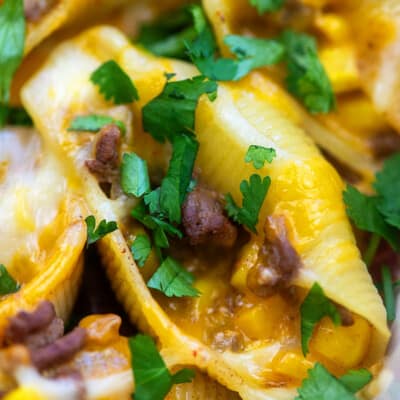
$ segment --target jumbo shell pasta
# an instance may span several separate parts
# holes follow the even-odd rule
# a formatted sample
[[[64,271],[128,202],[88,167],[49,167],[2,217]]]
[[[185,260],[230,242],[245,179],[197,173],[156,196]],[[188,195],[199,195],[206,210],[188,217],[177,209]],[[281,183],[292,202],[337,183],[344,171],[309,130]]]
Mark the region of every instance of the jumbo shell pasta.
[[[1,246],[1,263],[5,265],[9,273],[21,286],[17,292],[0,297],[0,336],[3,337],[3,331],[9,317],[21,309],[31,309],[36,307],[39,302],[45,299],[53,301],[58,314],[65,319],[69,316],[77,294],[83,266],[82,251],[86,241],[86,228],[83,219],[86,212],[85,204],[75,191],[73,180],[65,177],[65,171],[55,156],[44,152],[44,146],[39,136],[34,130],[22,129],[4,129],[0,131],[0,164],[1,168],[0,181],[0,220],[2,240]]]
[[[85,160],[90,158],[92,136],[66,131],[75,116],[93,113],[110,115],[127,123],[127,130],[124,150],[139,149],[152,155],[155,163],[165,157],[165,150],[143,134],[137,113],[143,105],[160,93],[166,81],[164,72],[174,72],[180,80],[197,74],[192,66],[176,61],[155,58],[131,46],[125,37],[112,28],[98,27],[62,45],[52,55],[47,63],[25,86],[22,93],[23,101],[47,143],[63,156],[68,167],[78,174],[90,210],[97,219],[117,220],[121,229],[106,236],[100,241],[100,248],[112,286],[131,317],[143,329],[158,337],[162,347],[162,352],[169,365],[192,365],[205,371],[245,399],[289,399],[294,397],[297,378],[287,379],[282,387],[273,387],[276,364],[296,362],[305,371],[315,361],[283,348],[278,340],[253,340],[243,351],[217,350],[185,325],[184,319],[168,311],[169,300],[161,298],[158,303],[148,288],[131,255],[124,233],[129,211],[135,201],[122,196],[109,200],[84,165]],[[259,89],[260,76],[254,73],[238,84],[219,84],[218,98],[214,103],[202,97],[196,113],[196,134],[201,146],[197,164],[205,181],[220,192],[230,192],[236,200],[241,200],[238,189],[241,180],[249,175],[251,167],[241,162],[250,143],[276,148],[277,160],[260,172],[268,172],[272,180],[271,189],[260,215],[260,231],[267,216],[285,219],[289,241],[300,257],[302,266],[294,284],[301,290],[310,288],[315,281],[319,282],[329,297],[352,312],[356,321],[353,334],[360,335],[357,341],[360,352],[344,369],[361,365],[370,366],[382,359],[389,337],[384,306],[361,259],[341,200],[343,184],[336,172],[323,158],[304,132],[286,119],[280,110]],[[133,107],[109,105],[89,81],[90,75],[101,63],[113,58],[132,78],[140,94],[140,100]],[[321,335],[313,342],[317,350],[327,340]],[[340,335],[344,337],[352,332],[342,328]],[[207,277],[201,292],[208,293]],[[324,347],[325,357],[329,358],[329,350]],[[257,245],[257,237],[248,243]]]

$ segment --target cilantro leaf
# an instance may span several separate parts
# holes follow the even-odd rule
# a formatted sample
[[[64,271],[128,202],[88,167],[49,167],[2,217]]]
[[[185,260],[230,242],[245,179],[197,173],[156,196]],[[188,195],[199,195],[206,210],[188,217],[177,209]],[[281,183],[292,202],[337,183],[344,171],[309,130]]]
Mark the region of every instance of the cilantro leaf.
[[[288,71],[288,75],[286,81],[288,90],[302,102],[311,113],[326,113],[335,108],[335,98],[331,84],[322,64],[318,58],[316,42],[314,38],[308,35],[288,30],[283,33],[282,38],[282,42],[286,49],[286,58]]]
[[[126,194],[136,196],[134,197],[139,197],[149,192],[151,188],[150,185],[150,180],[148,172],[147,162],[138,156],[134,153],[124,153],[122,160],[121,167],[121,186],[123,190]]]
[[[188,53],[192,61],[200,71],[204,75],[211,79],[221,81],[235,81],[241,79],[252,70],[259,67],[274,64],[282,60],[284,53],[284,49],[281,43],[275,40],[253,38],[236,35],[229,35],[224,38],[224,42],[230,49],[232,53],[236,55],[238,59],[224,58],[220,58],[218,54],[218,48],[214,34],[201,6],[193,6],[191,9],[195,24],[195,28],[198,34],[197,38],[190,43],[187,43]]]
[[[94,215],[89,215],[85,220],[87,227],[87,248],[91,244],[95,243],[106,235],[118,229],[117,225],[115,221],[106,222],[106,220],[102,220],[96,229],[96,223]]]
[[[352,371],[340,379],[336,379],[324,366],[317,362],[314,367],[308,371],[308,377],[302,382],[302,386],[298,390],[299,395],[294,400],[357,400],[354,394],[354,390],[359,390],[372,379],[371,373],[365,373],[366,370]]]
[[[382,271],[382,280],[383,294],[384,302],[387,313],[387,318],[389,322],[395,321],[396,315],[396,302],[391,272],[387,266],[383,266]]]
[[[151,251],[151,244],[150,240],[146,234],[139,234],[135,239],[131,246],[131,252],[135,261],[137,261],[139,267],[143,267],[149,256]]]
[[[379,211],[384,217],[387,223],[399,229],[400,229],[400,153],[398,153],[385,160],[382,171],[377,174],[375,183],[373,185],[379,195],[377,203],[377,207]]]
[[[191,137],[186,135],[177,135],[173,140],[173,152],[168,171],[166,176],[163,180],[161,185],[160,202],[161,212],[165,214],[171,222],[181,223],[181,207],[186,197],[191,180],[195,161],[199,146],[197,141]]]
[[[279,41],[271,39],[263,39],[234,35],[226,35],[223,42],[228,46],[231,52],[237,56],[238,60],[236,60],[237,70],[233,80],[238,80],[245,76],[254,69],[278,63],[283,59],[285,52],[283,45]]]
[[[159,214],[161,213],[160,204],[160,196],[161,188],[157,188],[144,196],[144,203],[148,206],[150,213],[151,214],[156,215],[154,214]]]
[[[372,374],[366,369],[360,369],[358,370],[351,370],[346,374],[340,377],[339,380],[351,393],[356,393],[369,383],[372,379]]]
[[[118,126],[123,134],[127,133],[126,132],[126,128],[124,123],[109,116],[103,115],[99,115],[91,114],[93,115],[81,116],[75,117],[67,131],[78,131],[97,132],[106,125],[110,124],[114,124]]]
[[[20,289],[20,285],[14,280],[8,272],[6,268],[3,264],[0,264],[0,296],[11,294],[16,292]]]
[[[309,343],[315,327],[318,322],[325,316],[329,316],[336,326],[341,323],[341,317],[336,307],[326,296],[321,286],[316,282],[312,287],[303,302],[300,309],[301,319],[301,336],[302,350],[305,357],[309,351]]]
[[[104,63],[92,73],[90,80],[99,87],[99,91],[103,94],[104,98],[109,101],[112,100],[117,105],[130,103],[135,100],[139,100],[139,96],[136,88],[130,78],[114,60],[111,60]]]
[[[250,0],[250,4],[257,8],[258,12],[262,14],[266,12],[273,12],[279,10],[283,5],[285,1],[286,0]]]
[[[396,251],[400,250],[398,234],[397,230],[386,222],[378,210],[379,198],[376,196],[368,196],[361,193],[354,187],[348,184],[343,194],[343,199],[347,207],[347,213],[354,223],[359,229],[378,234],[384,238],[392,247]]]
[[[191,285],[195,280],[193,275],[182,267],[178,262],[171,258],[167,257],[148,282],[146,286],[160,291],[168,297],[185,297],[183,296],[196,297],[201,293]]]
[[[263,204],[271,183],[271,179],[267,176],[262,180],[260,176],[254,173],[250,178],[249,181],[243,180],[240,185],[240,189],[243,196],[242,208],[238,207],[230,194],[225,195],[225,199],[227,203],[226,208],[229,216],[239,223],[246,226],[253,232],[257,234],[256,226],[258,223],[258,218],[260,210]]]
[[[191,382],[194,377],[194,371],[187,369],[183,369],[173,375],[169,371],[164,361],[158,351],[153,339],[148,336],[142,335],[137,336],[129,339],[129,348],[131,353],[133,374],[135,383],[135,392],[133,396],[134,400],[163,400],[170,390],[173,384]]]
[[[162,16],[154,21],[143,25],[140,30],[137,42],[151,52],[159,56],[170,57],[187,60],[187,58],[185,42],[194,40],[196,36],[196,32],[193,25],[193,17],[186,6]]]
[[[202,75],[194,78],[175,82],[167,82],[162,93],[147,104],[143,109],[143,122],[144,130],[152,135],[157,141],[164,142],[166,138],[172,142],[175,135],[182,134],[192,135],[194,130],[195,120],[195,112],[200,96],[204,94],[213,95],[217,89],[217,82],[207,81]]]
[[[5,0],[0,7],[0,105],[4,106],[8,104],[10,96],[10,88],[12,79],[16,71],[22,60],[24,51],[26,26],[25,22],[23,0]],[[3,115],[3,123],[5,119]],[[1,113],[4,114],[4,109]]]
[[[24,108],[20,107],[13,107],[1,104],[0,105],[0,127],[4,125],[27,126],[33,126],[33,122],[31,118]]]
[[[255,169],[260,169],[264,166],[265,162],[271,163],[276,156],[276,151],[272,148],[266,148],[262,146],[254,145],[249,146],[249,147],[245,157],[245,162],[250,163],[248,162],[252,162]]]
[[[148,214],[144,199],[131,211],[131,216],[153,231],[153,238],[156,246],[160,248],[169,248],[169,243],[168,238],[166,234],[177,236],[179,238],[183,237],[181,231],[162,219],[163,217],[162,215],[158,216]]]

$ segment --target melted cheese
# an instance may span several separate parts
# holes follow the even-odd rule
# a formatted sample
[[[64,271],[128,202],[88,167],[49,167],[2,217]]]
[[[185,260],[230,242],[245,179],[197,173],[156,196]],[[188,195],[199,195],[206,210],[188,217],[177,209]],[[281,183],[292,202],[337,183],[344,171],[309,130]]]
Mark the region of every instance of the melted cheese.
[[[0,132],[0,163],[3,167],[3,173],[0,182],[0,235],[1,239],[0,248],[0,262],[6,266],[11,274],[17,270],[18,259],[34,265],[40,261],[41,253],[39,238],[40,232],[56,218],[61,202],[66,193],[67,182],[62,173],[59,163],[49,152],[45,152],[38,135],[32,131],[23,129],[15,130],[6,129]]]

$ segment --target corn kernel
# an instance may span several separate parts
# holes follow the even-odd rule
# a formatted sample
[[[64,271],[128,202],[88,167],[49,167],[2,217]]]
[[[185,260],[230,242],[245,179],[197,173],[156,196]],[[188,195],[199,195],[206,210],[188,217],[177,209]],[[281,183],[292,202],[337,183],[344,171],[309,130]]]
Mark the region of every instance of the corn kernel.
[[[9,394],[5,396],[4,400],[45,400],[48,399],[37,391],[37,390],[26,387],[22,387],[13,391]]]
[[[240,291],[244,293],[247,291],[247,277],[248,273],[252,267],[256,265],[261,244],[259,240],[254,239],[244,246],[240,254],[239,258],[234,267],[234,271],[231,278],[231,285]]]
[[[345,20],[341,17],[335,14],[321,14],[316,17],[315,21],[315,25],[327,38],[333,42],[341,42],[346,41],[349,37],[349,29],[348,25]]]
[[[288,377],[292,379],[292,380],[301,381],[307,377],[308,370],[313,367],[313,363],[305,358],[302,354],[295,352],[282,352],[275,357],[273,361],[273,367],[274,371],[280,374]]]
[[[360,80],[354,50],[351,46],[345,45],[340,46],[329,46],[321,49],[319,56],[322,63],[333,86],[333,90],[337,93],[349,92],[360,87]]]
[[[364,319],[353,314],[354,324],[350,326],[335,326],[330,318],[326,317],[322,320],[317,329],[316,329],[310,342],[310,348],[311,354],[317,358],[320,356],[327,359],[336,365],[347,369],[357,367],[363,360],[367,353],[371,337],[371,328],[369,323]]]
[[[256,340],[264,340],[276,338],[281,335],[283,330],[281,328],[282,318],[287,312],[288,306],[281,296],[276,295],[271,297],[262,303],[247,309],[244,309],[238,313],[235,319],[236,324],[243,333],[251,339]]]

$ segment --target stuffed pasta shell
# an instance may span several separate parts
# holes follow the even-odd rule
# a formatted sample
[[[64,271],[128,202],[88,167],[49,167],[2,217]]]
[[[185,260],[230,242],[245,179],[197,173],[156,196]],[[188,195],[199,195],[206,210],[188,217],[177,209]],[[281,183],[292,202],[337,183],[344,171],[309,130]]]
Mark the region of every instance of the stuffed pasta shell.
[[[158,338],[164,355],[173,358],[176,364],[199,368],[245,399],[293,399],[308,370],[324,365],[332,378],[362,367],[378,370],[390,336],[383,304],[360,256],[342,201],[343,181],[321,154],[311,140],[264,91],[268,81],[261,74],[251,74],[240,82],[220,83],[205,80],[191,64],[155,57],[133,46],[116,29],[99,26],[58,47],[43,67],[23,88],[22,99],[45,141],[55,148],[70,169],[77,174],[89,208],[96,220],[116,221],[119,229],[103,237],[98,244],[114,291],[138,326]],[[95,77],[103,68],[119,68],[118,76],[131,90],[127,100],[119,102]],[[325,312],[312,325],[312,332],[306,333],[307,305],[315,296],[328,305],[331,317]],[[180,159],[192,174],[182,184]],[[182,195],[175,185],[176,179],[184,187]],[[187,87],[195,87],[199,92],[187,94]],[[89,133],[88,121],[97,123]],[[149,191],[161,182],[160,188]]]
[[[364,53],[371,57],[364,63],[366,68],[360,69],[361,61],[357,47],[367,43],[367,39],[355,42],[354,37],[371,34],[377,42],[381,43],[381,37],[366,28],[369,24],[355,10],[349,17],[349,9],[355,8],[356,2],[320,1],[304,1],[284,2],[282,7],[272,12],[260,12],[255,5],[246,0],[235,1],[229,0],[204,0],[203,6],[214,32],[222,55],[228,57],[239,54],[240,46],[245,46],[245,42],[236,44],[236,50],[234,39],[245,38],[271,39],[281,43],[288,32],[294,32],[305,41],[316,42],[315,50],[332,88],[332,94],[335,100],[329,110],[321,111],[308,109],[299,97],[288,88],[287,61],[291,55],[282,56],[279,63],[260,69],[268,84],[271,101],[307,132],[330,159],[335,160],[337,166],[346,171],[345,175],[351,182],[363,181],[371,182],[375,173],[379,170],[382,159],[398,149],[400,144],[396,131],[390,125],[381,108],[364,93],[365,86],[372,85],[371,73],[367,76],[366,71],[371,70],[379,58],[374,56],[366,49]],[[374,19],[374,6],[369,5],[364,8],[371,12],[371,19]],[[301,40],[293,40],[294,46],[301,48]],[[395,57],[384,57],[385,60],[395,60]],[[363,118],[356,119],[353,115],[363,115]],[[382,81],[376,80],[378,87]],[[375,24],[380,25],[377,18]]]
[[[18,128],[6,128],[0,131],[0,190],[1,252],[0,335],[2,339],[7,319],[22,308],[29,309],[34,308],[40,301],[45,299],[53,301],[60,316],[64,319],[68,317],[76,297],[82,271],[82,263],[81,254],[86,241],[86,227],[83,219],[86,213],[85,204],[75,191],[74,178],[67,178],[63,166],[54,155],[47,152],[38,134],[34,130]]]

